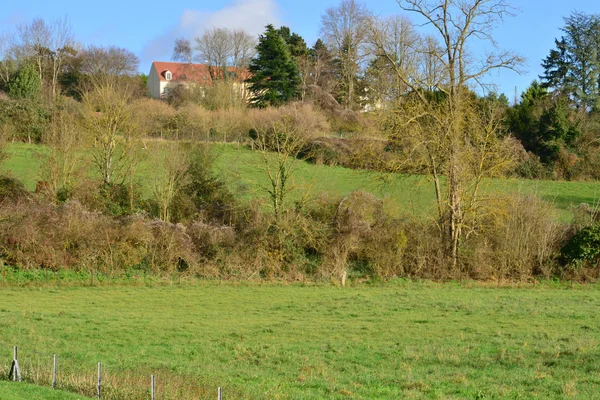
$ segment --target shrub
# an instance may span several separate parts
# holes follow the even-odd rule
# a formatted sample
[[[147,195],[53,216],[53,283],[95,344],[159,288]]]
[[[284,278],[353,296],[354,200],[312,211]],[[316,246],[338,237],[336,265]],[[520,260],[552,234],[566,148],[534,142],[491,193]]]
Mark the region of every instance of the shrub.
[[[9,81],[8,88],[10,97],[20,99],[36,97],[41,91],[41,84],[40,74],[35,69],[33,65],[26,65]]]
[[[29,195],[23,183],[16,179],[6,176],[0,175],[0,202],[8,199],[11,200],[16,200],[21,198],[25,198]]]
[[[136,125],[144,137],[163,138],[171,138],[170,134],[169,123],[176,113],[175,109],[171,107],[163,101],[146,98],[134,100],[131,106],[132,115]]]
[[[528,279],[538,275],[548,278],[553,274],[554,262],[561,245],[564,229],[557,221],[557,215],[551,206],[536,196],[530,195],[511,195],[490,200],[485,205],[481,215],[485,216],[480,222],[475,232],[469,236],[464,244],[462,257],[464,270],[472,279]]]
[[[561,254],[564,260],[569,264],[576,267],[580,267],[585,263],[594,263],[597,267],[600,260],[600,225],[596,224],[594,225],[585,227],[576,233],[564,246],[561,251]]]
[[[324,273],[340,277],[353,263],[355,272],[370,276],[390,277],[403,275],[403,254],[407,241],[401,222],[388,215],[384,210],[382,201],[367,193],[358,191],[352,193],[339,202],[333,224],[332,241],[324,262]]]

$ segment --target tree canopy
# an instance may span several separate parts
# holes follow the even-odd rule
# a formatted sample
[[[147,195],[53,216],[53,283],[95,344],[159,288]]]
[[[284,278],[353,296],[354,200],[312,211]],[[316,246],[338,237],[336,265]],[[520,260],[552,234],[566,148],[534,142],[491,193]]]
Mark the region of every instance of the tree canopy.
[[[256,107],[277,106],[297,98],[299,94],[300,79],[296,62],[292,56],[288,45],[282,35],[280,30],[275,29],[273,25],[268,25],[264,34],[260,36],[257,48],[257,56],[250,65],[249,70],[253,76],[247,80],[250,89],[253,94],[252,103]]]

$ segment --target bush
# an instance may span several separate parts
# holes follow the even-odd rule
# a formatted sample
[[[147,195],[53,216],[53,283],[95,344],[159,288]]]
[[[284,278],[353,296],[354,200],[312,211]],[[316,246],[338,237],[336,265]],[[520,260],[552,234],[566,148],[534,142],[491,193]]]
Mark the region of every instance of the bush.
[[[511,195],[489,200],[481,214],[486,216],[481,220],[477,229],[464,243],[461,258],[464,264],[463,269],[472,279],[492,279],[496,280],[513,279],[521,280],[541,276],[548,278],[553,275],[555,260],[561,245],[564,233],[564,227],[558,223],[555,211],[548,203],[533,195]]]
[[[131,106],[132,115],[135,122],[143,137],[162,138],[170,138],[171,134],[169,124],[176,114],[176,110],[163,101],[146,98],[142,98],[134,101]]]
[[[382,201],[367,193],[358,191],[352,193],[339,202],[333,224],[331,245],[327,252],[323,273],[335,276],[342,276],[349,266],[353,266],[354,272],[362,275],[383,277],[387,278],[404,275],[403,262],[403,255],[407,241],[401,221],[390,217],[384,210]]]
[[[0,175],[0,203],[6,200],[16,200],[28,197],[28,193],[23,183],[18,180],[14,178],[9,177]]]
[[[564,260],[569,264],[575,267],[579,267],[586,263],[590,263],[599,266],[600,258],[600,224],[596,224],[591,226],[585,227],[576,233],[564,246],[561,251],[561,254]]]
[[[32,65],[26,65],[9,81],[8,88],[10,97],[18,99],[30,99],[36,97],[41,91],[41,82],[40,75]]]

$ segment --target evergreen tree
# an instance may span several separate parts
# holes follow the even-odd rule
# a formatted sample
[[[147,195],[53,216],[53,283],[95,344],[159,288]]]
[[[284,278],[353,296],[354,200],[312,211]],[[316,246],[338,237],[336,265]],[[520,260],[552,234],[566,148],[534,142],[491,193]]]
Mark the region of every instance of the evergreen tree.
[[[540,76],[543,87],[557,90],[561,93],[569,93],[571,90],[568,77],[569,71],[569,62],[567,54],[567,46],[564,36],[559,40],[555,40],[556,49],[551,50],[549,56],[544,59],[541,66],[544,68],[544,74]]]
[[[308,56],[309,50],[304,39],[296,33],[291,32],[290,27],[283,26],[278,30],[288,46],[290,50],[291,55],[297,59],[304,56]]]
[[[562,147],[572,151],[575,142],[581,133],[575,109],[570,108],[566,96],[549,96],[548,91],[535,80],[531,85],[521,96],[521,103],[510,109],[508,121],[510,129],[522,143],[525,149],[537,155],[543,163],[550,164],[556,160]]]
[[[39,94],[41,87],[41,80],[39,74],[32,65],[26,65],[10,80],[8,86],[9,92],[9,96],[13,98],[32,98]]]
[[[589,111],[600,107],[600,15],[575,12],[565,19],[565,26],[561,29],[565,34],[561,39],[556,41],[557,48],[552,50],[542,64],[545,72],[542,78],[546,86],[555,90],[562,94],[567,94],[578,109]]]
[[[249,69],[252,75],[248,80],[250,90],[253,94],[252,104],[257,107],[277,106],[298,98],[300,81],[297,65],[291,54],[290,50],[279,30],[274,29],[273,25],[268,25],[264,34],[260,36],[257,48],[257,57],[253,59]]]

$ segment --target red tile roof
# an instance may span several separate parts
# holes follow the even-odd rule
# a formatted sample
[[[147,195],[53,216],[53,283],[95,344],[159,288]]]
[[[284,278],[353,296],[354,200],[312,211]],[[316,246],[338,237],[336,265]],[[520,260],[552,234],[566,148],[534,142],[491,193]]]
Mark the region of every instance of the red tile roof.
[[[195,64],[172,62],[164,62],[154,61],[153,64],[159,76],[160,81],[166,82],[167,80],[165,76],[167,71],[170,71],[172,75],[171,82],[182,82],[189,81],[211,85],[212,79],[209,66],[205,64]],[[246,79],[250,76],[248,70],[244,68],[230,67],[226,67],[227,72],[234,74],[234,79],[242,81]]]

